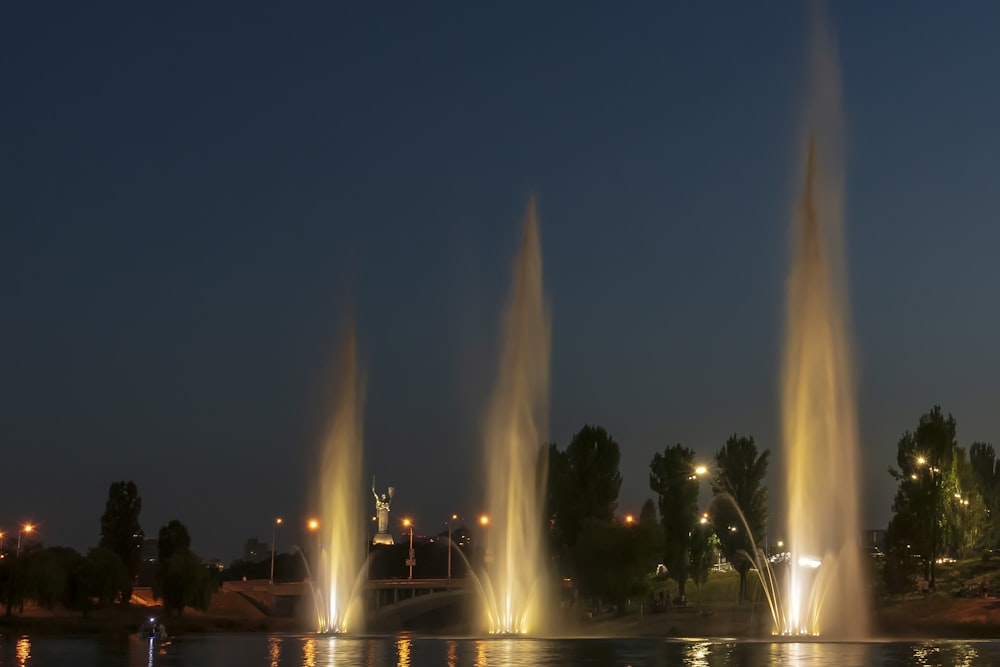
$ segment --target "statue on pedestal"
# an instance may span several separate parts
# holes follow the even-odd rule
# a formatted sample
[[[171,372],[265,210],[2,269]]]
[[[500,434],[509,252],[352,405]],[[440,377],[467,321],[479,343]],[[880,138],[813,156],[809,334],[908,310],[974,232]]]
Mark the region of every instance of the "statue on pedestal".
[[[393,538],[389,532],[389,515],[391,502],[394,492],[394,487],[388,487],[387,493],[383,493],[380,497],[375,488],[375,479],[373,475],[372,486],[372,492],[375,499],[376,512],[378,527],[378,531],[374,537],[373,544],[385,544],[390,545],[394,544]]]

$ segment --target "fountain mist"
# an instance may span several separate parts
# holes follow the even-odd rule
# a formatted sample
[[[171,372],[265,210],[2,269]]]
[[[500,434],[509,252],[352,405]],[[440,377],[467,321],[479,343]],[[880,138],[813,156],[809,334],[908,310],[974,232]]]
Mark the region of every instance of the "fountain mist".
[[[812,58],[812,90],[808,118],[803,190],[793,225],[793,257],[787,289],[787,313],[782,395],[783,437],[787,468],[788,533],[791,552],[788,586],[783,597],[782,632],[789,634],[813,634],[854,639],[865,637],[868,627],[866,575],[860,546],[858,440],[843,244],[840,76],[835,45],[819,20]]]
[[[521,245],[515,263],[513,281],[503,325],[503,339],[498,377],[486,425],[487,502],[491,518],[486,547],[494,555],[484,579],[490,632],[521,634],[540,629],[544,564],[541,547],[541,526],[545,459],[540,455],[546,439],[549,386],[550,314],[543,292],[541,254],[533,197],[528,206]]]
[[[363,560],[361,550],[365,542],[365,509],[362,505],[362,472],[363,386],[358,366],[355,334],[352,327],[345,337],[338,366],[339,378],[335,408],[322,449],[319,484],[321,501],[319,565],[315,574],[321,584],[318,588],[326,595],[318,604],[317,623],[319,631],[340,633],[356,629],[361,620],[361,610],[355,595],[356,581]]]

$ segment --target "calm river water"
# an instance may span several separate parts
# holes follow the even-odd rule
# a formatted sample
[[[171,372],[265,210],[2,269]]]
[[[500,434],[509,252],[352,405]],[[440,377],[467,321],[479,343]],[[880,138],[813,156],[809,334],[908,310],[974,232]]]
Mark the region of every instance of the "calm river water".
[[[254,666],[275,667],[478,667],[578,665],[595,667],[686,666],[749,667],[771,665],[848,667],[852,665],[920,666],[979,666],[1000,665],[1000,641],[947,641],[854,643],[782,642],[673,641],[650,639],[455,639],[402,636],[361,638],[333,638],[310,636],[249,634],[187,636],[160,647],[134,637],[116,642],[86,637],[0,637],[0,666],[37,667],[57,666],[202,667]]]

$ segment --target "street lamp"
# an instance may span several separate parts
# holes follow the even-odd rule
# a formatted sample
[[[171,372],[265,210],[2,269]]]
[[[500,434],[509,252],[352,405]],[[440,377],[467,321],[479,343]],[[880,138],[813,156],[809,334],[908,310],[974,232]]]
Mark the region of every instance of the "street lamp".
[[[487,529],[490,523],[490,517],[483,513],[479,518],[479,522],[483,530],[484,544],[484,554],[483,559],[484,565],[488,565],[493,560],[489,550],[489,533]]]
[[[409,528],[409,556],[405,563],[409,568],[409,574],[408,579],[413,580],[413,568],[416,562],[414,549],[413,546],[413,522],[408,518],[403,518],[403,526]]]
[[[457,514],[452,514],[450,520],[446,521],[448,528],[447,574],[447,578],[451,580],[452,558],[452,536],[453,522],[458,519]]]
[[[269,583],[273,584],[274,578],[275,548],[276,548],[276,527],[283,523],[282,517],[276,517],[272,524],[271,558],[270,575]]]
[[[931,498],[932,512],[930,530],[930,557],[924,574],[929,574],[928,583],[930,590],[936,590],[936,572],[935,563],[937,558],[938,544],[938,519],[942,512],[940,486],[940,468],[930,464],[929,460],[924,455],[919,455],[916,459],[917,467],[926,467],[930,477],[931,487]]]
[[[634,515],[630,514],[626,514],[624,518],[624,522],[625,524],[630,526],[635,522],[635,518]]]
[[[32,533],[35,527],[30,522],[24,524],[18,534],[18,538],[16,551],[16,555],[19,556],[20,551],[21,537],[22,534],[28,534]]]
[[[319,520],[315,518],[310,518],[307,523],[307,529],[311,532],[316,533],[316,540],[317,550],[315,560],[317,567],[319,566],[321,557],[320,550],[320,540],[319,529],[320,525]],[[317,571],[314,576],[318,577],[320,573]]]

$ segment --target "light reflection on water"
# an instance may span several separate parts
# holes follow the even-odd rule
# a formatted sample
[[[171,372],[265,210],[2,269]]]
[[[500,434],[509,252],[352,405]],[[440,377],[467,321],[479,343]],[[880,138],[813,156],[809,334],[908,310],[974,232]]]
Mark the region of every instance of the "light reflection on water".
[[[692,667],[709,667],[710,663],[708,657],[712,652],[712,644],[708,642],[687,644],[684,653],[685,665]]]
[[[303,667],[316,667],[316,640],[311,638],[305,640],[303,648]]]
[[[958,667],[971,667],[982,663],[977,661],[979,654],[974,644],[958,642],[945,644],[930,642],[925,642],[913,646],[913,660],[911,664],[922,667],[934,667],[948,665]]]
[[[772,644],[771,652],[774,659],[792,665],[828,665],[840,667],[863,667],[870,664],[869,647],[877,645],[861,643],[847,643],[827,644],[820,642],[808,642],[793,642]],[[830,646],[836,646],[835,652],[830,650]]]
[[[411,663],[410,661],[411,639],[407,636],[402,636],[397,641],[397,667],[410,667]]]
[[[53,665],[116,667],[161,667],[269,665],[273,667],[475,667],[553,667],[567,665],[583,667],[759,667],[779,664],[785,667],[845,667],[867,665],[879,667],[981,667],[1000,665],[1000,641],[932,641],[861,643],[733,641],[714,640],[674,641],[651,638],[627,639],[562,639],[436,638],[407,635],[379,637],[337,637],[249,634],[185,636],[171,643],[152,647],[148,641],[133,638],[116,644],[96,637],[68,637],[24,636],[6,642],[0,637],[0,667],[42,667]]]
[[[16,643],[15,654],[16,652],[17,665],[20,667],[24,667],[29,664],[29,661],[31,657],[31,642],[28,636],[22,636]]]

